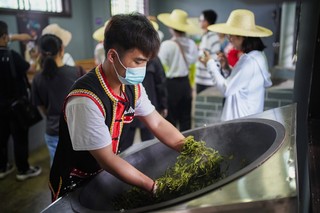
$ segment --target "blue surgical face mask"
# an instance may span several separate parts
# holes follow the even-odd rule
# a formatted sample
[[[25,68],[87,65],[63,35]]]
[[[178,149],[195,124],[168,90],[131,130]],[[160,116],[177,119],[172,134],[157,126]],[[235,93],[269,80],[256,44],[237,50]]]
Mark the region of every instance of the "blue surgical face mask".
[[[135,85],[140,83],[144,80],[146,72],[146,66],[142,67],[130,68],[132,67],[125,67],[121,61],[119,57],[117,51],[116,53],[117,57],[122,67],[126,70],[126,74],[125,78],[119,75],[119,74],[113,63],[113,67],[114,67],[116,73],[119,80],[122,84],[131,85]]]

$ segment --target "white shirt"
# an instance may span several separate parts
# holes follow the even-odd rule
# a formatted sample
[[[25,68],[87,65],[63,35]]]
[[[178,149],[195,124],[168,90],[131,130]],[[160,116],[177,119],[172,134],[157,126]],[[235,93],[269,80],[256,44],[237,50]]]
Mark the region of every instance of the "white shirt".
[[[221,120],[225,121],[234,119],[253,114],[259,113],[263,111],[264,104],[265,88],[272,86],[266,58],[263,52],[257,51],[251,51],[250,53],[242,55],[232,71],[230,76],[226,79],[222,76],[214,60],[210,59],[207,64],[208,70],[213,76],[215,78],[216,86],[218,89],[224,96],[226,98],[222,113]]]
[[[75,62],[71,55],[68,53],[64,53],[63,59],[63,63],[66,65],[73,66],[75,66]]]
[[[178,45],[174,40],[167,40],[161,43],[160,49],[158,55],[164,68],[166,72],[166,77],[169,78],[184,77],[188,76],[189,72],[189,68],[190,64],[195,63],[198,57],[198,53],[196,44],[192,39],[185,37],[178,37],[176,39],[180,44],[185,56],[187,63],[187,65],[185,61]]]
[[[65,110],[67,121],[69,131],[72,144],[74,150],[93,150],[102,148],[111,144],[111,137],[108,126],[105,123],[105,119],[103,115],[96,104],[89,98],[76,96],[69,98]],[[135,110],[135,116],[145,116],[151,114],[155,109],[148,98],[144,88],[141,83],[141,95],[137,102]]]

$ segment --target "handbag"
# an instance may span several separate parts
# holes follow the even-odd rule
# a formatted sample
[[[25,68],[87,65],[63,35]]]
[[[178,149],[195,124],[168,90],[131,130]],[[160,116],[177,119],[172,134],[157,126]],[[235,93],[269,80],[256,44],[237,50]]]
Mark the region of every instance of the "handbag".
[[[29,97],[27,96],[19,96],[19,97],[13,100],[10,106],[11,114],[11,115],[20,125],[22,127],[26,129],[41,121],[43,119],[41,114],[39,110],[36,106],[32,104]],[[17,74],[13,62],[13,58],[10,50],[8,50],[10,66],[11,73],[13,78],[15,79],[17,78]],[[30,93],[31,86],[29,83],[26,75],[25,73],[23,77],[24,79],[24,84],[25,82],[29,95]],[[12,89],[14,90],[18,87],[17,86],[15,82]]]
[[[21,127],[26,128],[28,128],[41,121],[42,120],[42,116],[39,111],[37,107],[33,105],[27,97],[21,97],[17,99],[11,104],[11,110],[13,118],[19,123]]]

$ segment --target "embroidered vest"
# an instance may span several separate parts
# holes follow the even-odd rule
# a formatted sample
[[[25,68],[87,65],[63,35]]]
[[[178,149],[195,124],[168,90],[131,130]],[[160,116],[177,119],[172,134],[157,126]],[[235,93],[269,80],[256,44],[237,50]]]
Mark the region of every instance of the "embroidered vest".
[[[95,102],[105,119],[105,123],[108,127],[111,135],[113,152],[117,154],[122,151],[130,145],[125,143],[121,136],[125,134],[128,126],[125,124],[132,122],[134,115],[134,111],[137,99],[140,97],[140,88],[138,85],[134,86],[123,85],[122,91],[124,92],[124,97],[120,97],[114,94],[108,84],[100,65],[88,73],[80,79],[72,86],[71,91],[67,97],[65,103],[67,102],[68,98],[75,96],[87,97]],[[64,109],[60,119],[59,136],[59,142],[57,147],[53,164],[51,168],[49,186],[52,193],[52,199],[54,200],[77,187],[79,184],[100,172],[102,170],[92,155],[87,151],[75,151],[73,150],[65,115]]]

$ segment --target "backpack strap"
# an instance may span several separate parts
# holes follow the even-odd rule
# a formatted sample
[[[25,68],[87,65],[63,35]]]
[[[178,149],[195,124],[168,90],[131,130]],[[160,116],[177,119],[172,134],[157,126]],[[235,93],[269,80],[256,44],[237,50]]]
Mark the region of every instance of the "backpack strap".
[[[188,64],[186,58],[186,57],[183,50],[182,49],[181,45],[180,44],[177,40],[172,40],[178,45],[181,55],[182,53],[183,58],[185,62],[185,64],[187,68],[188,70],[189,68]]]

